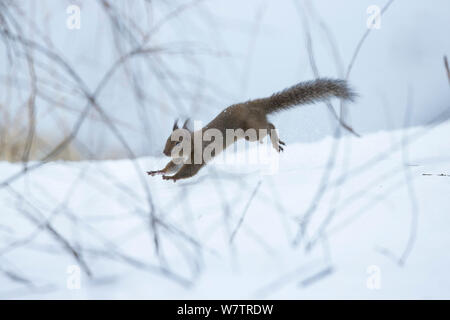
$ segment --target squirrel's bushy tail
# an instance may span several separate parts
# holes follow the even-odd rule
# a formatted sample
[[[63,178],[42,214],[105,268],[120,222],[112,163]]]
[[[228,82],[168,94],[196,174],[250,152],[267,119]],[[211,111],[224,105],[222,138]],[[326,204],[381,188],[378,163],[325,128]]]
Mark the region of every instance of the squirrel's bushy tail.
[[[262,104],[267,114],[287,109],[296,105],[306,104],[324,101],[334,97],[352,101],[356,96],[345,80],[335,79],[322,78],[314,80],[303,82],[297,84],[280,92],[276,93],[269,97],[263,100]]]

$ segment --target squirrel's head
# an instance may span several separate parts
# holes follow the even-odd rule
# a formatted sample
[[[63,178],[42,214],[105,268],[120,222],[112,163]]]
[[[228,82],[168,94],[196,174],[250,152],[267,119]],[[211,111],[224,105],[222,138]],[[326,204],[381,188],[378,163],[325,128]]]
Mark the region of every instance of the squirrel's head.
[[[172,134],[175,130],[179,129],[178,124],[178,119],[176,119],[173,126],[171,135],[167,138],[165,146],[163,151],[164,155],[169,156],[171,156],[172,151],[175,146],[181,142],[172,139]],[[189,121],[189,119],[187,119],[184,123],[182,129],[189,130],[187,126]]]

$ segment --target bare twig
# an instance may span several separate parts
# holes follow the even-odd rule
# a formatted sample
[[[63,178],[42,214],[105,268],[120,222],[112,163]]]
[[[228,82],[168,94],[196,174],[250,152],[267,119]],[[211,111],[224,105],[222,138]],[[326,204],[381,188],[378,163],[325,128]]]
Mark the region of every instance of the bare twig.
[[[261,179],[257,184],[250,197],[246,205],[238,222],[235,228],[232,232],[229,242],[232,243],[239,229],[242,224],[246,214],[249,208],[251,203],[257,192],[262,182]]]
[[[449,83],[450,85],[450,70],[448,61],[447,56],[444,56],[444,65],[446,70],[447,76]]]

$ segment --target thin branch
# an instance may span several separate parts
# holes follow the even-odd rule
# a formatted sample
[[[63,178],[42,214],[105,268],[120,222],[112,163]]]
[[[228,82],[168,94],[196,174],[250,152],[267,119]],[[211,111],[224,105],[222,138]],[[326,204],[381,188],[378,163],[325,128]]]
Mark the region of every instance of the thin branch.
[[[260,180],[257,184],[250,197],[246,205],[238,222],[230,237],[229,242],[232,243],[238,231],[244,220],[246,214],[249,208],[251,203],[257,192],[262,182],[262,180]]]

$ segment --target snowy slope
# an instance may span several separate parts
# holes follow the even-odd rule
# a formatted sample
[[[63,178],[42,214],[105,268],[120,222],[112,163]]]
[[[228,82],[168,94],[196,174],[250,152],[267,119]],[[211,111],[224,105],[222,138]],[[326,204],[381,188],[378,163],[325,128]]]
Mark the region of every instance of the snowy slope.
[[[254,166],[238,165],[234,169],[214,163],[190,181],[173,183],[142,175],[145,171],[163,166],[166,159],[144,158],[138,160],[140,178],[130,161],[50,163],[0,189],[0,298],[276,298],[299,299],[322,298],[450,298],[449,251],[450,243],[450,177],[437,174],[450,174],[450,122],[432,127],[413,128],[406,131],[383,132],[366,136],[360,139],[347,137],[339,141],[335,163],[323,197],[319,199],[307,226],[305,238],[295,247],[293,240],[327,169],[328,154],[337,141],[329,138],[316,143],[289,145],[279,159],[278,170],[273,174],[263,174]],[[66,239],[69,245],[80,253],[93,275],[92,280],[81,272],[81,289],[67,288],[68,266],[81,264],[49,230],[48,225]],[[156,259],[148,211],[148,200],[141,184],[142,177],[147,181],[156,215],[168,227],[159,226],[161,260]],[[0,182],[21,170],[21,165],[0,162]],[[161,263],[186,282],[152,269]],[[403,253],[406,261],[403,265],[398,261]],[[323,237],[316,238],[320,229]]]

